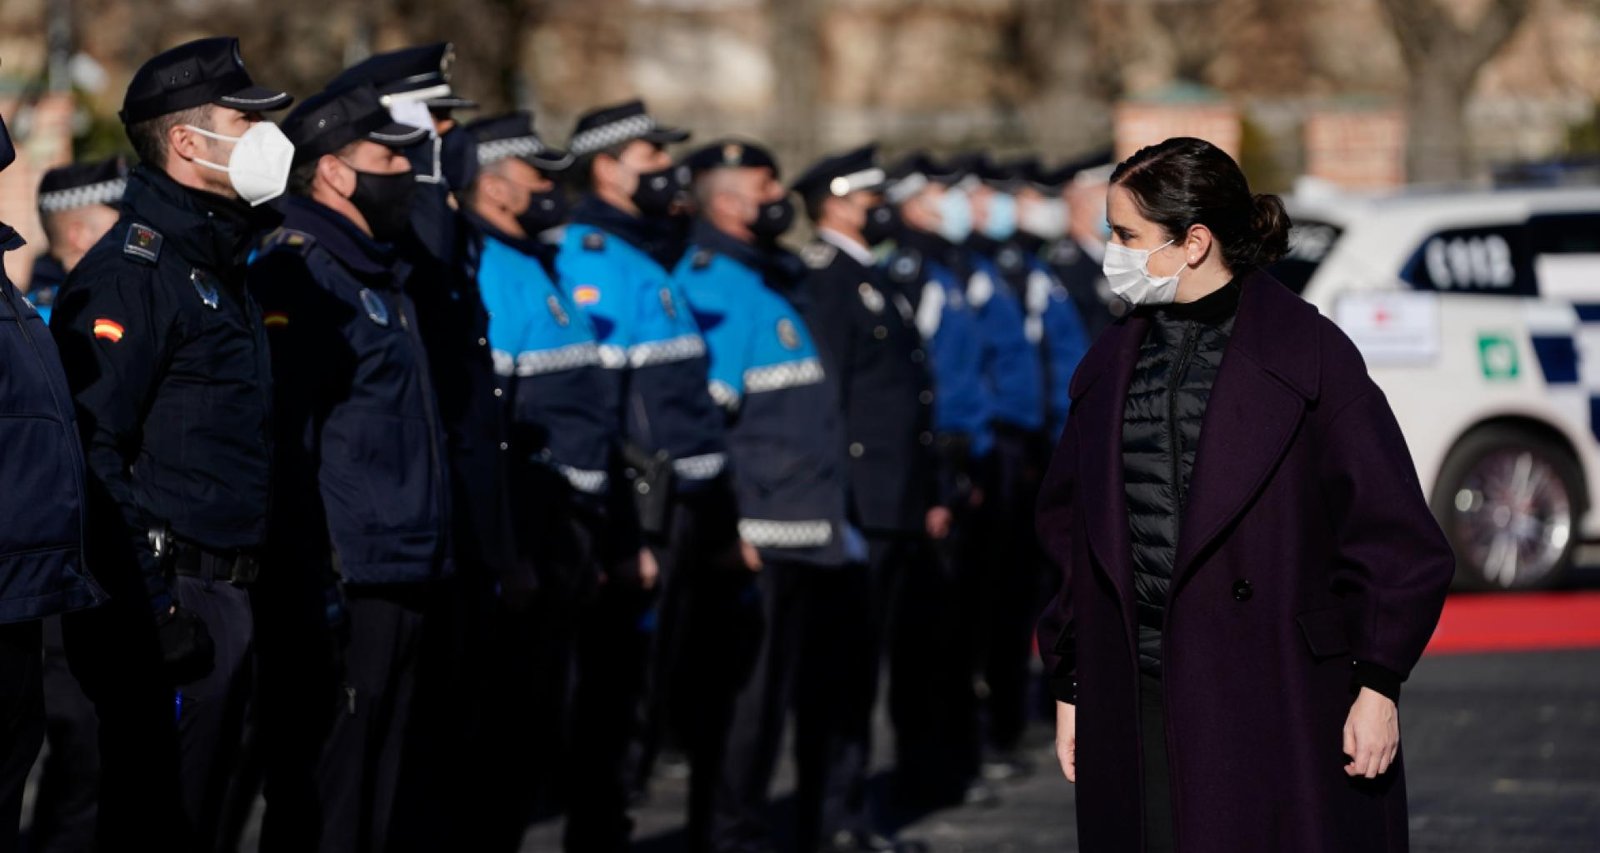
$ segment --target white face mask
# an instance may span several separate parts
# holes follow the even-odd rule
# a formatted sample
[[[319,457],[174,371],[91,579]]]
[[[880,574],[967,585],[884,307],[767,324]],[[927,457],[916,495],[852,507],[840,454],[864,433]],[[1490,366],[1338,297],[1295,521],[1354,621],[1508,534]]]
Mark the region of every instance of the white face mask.
[[[1154,253],[1174,244],[1176,240],[1169,240],[1166,244],[1151,250],[1138,250],[1114,243],[1106,244],[1102,268],[1111,291],[1131,306],[1168,304],[1175,300],[1180,274],[1187,266],[1182,264],[1171,276],[1159,277],[1151,275],[1147,268],[1149,258]]]
[[[234,143],[226,166],[195,158],[195,163],[228,174],[232,186],[241,199],[253,206],[272,200],[284,192],[292,166],[294,146],[275,123],[258,120],[239,137],[227,136],[189,125],[184,126],[208,138]]]
[[[1020,206],[1018,224],[1019,229],[1040,239],[1048,241],[1062,238],[1067,231],[1068,215],[1066,203],[1060,199],[1033,200]]]

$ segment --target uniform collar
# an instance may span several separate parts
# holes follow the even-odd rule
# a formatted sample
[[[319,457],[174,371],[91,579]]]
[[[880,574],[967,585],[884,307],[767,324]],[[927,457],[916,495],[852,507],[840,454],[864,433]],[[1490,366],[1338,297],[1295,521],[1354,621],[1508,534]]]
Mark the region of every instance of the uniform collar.
[[[574,207],[572,217],[573,222],[592,226],[623,240],[648,255],[665,268],[671,267],[666,261],[681,251],[679,234],[670,221],[663,217],[644,217],[632,215],[605,202],[593,194],[583,196]]]
[[[704,219],[697,219],[692,227],[691,236],[691,244],[698,249],[710,251],[727,257],[747,267],[760,271],[766,266],[768,259],[762,251],[754,245],[740,240],[722,231]]]
[[[348,218],[323,204],[308,198],[294,197],[284,203],[285,227],[306,232],[311,235],[342,264],[363,276],[382,276],[396,273],[397,253],[390,245],[378,242],[363,232]]]
[[[902,230],[900,243],[905,247],[919,252],[926,261],[931,261],[957,271],[966,266],[958,260],[962,252],[958,247],[936,234],[908,227]]]
[[[0,223],[0,252],[13,251],[24,246],[25,242],[15,229],[4,223]]]
[[[163,172],[140,165],[130,172],[122,205],[126,213],[142,224],[154,229],[190,263],[219,272],[244,265],[255,233],[275,226],[282,218],[268,206],[252,208],[239,201],[180,185]]]
[[[554,280],[557,276],[555,270],[555,261],[560,246],[543,242],[536,238],[513,236],[496,227],[487,220],[468,210],[464,216],[481,238],[493,240],[537,261]]]
[[[870,248],[832,229],[823,227],[816,230],[818,238],[835,247],[863,266],[871,268],[876,263]]]

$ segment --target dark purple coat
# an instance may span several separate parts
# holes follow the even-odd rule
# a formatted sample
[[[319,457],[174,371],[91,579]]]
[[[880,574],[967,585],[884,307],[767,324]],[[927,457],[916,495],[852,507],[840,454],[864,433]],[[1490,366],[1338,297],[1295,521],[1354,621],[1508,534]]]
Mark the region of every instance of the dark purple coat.
[[[1405,440],[1357,350],[1336,326],[1267,274],[1245,277],[1237,318],[1204,419],[1166,613],[1163,659],[1173,802],[1179,853],[1401,851],[1408,848],[1403,764],[1376,780],[1351,780],[1345,773],[1341,731],[1353,698],[1352,661],[1372,661],[1405,676],[1417,662],[1437,622],[1454,568],[1452,552],[1424,501]],[[1107,329],[1083,360],[1070,385],[1073,408],[1039,498],[1039,531],[1064,577],[1063,590],[1040,622],[1040,646],[1052,671],[1065,655],[1077,667],[1077,810],[1081,847],[1097,853],[1141,850],[1140,744],[1130,537],[1123,478],[1121,434],[1126,393],[1148,321],[1133,315]]]

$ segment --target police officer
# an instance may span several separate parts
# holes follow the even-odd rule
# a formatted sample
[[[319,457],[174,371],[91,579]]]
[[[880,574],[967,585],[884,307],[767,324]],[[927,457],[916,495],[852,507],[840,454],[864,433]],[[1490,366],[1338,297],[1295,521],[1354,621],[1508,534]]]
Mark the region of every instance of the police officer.
[[[923,651],[904,643],[894,621],[908,570],[921,555],[921,536],[940,519],[930,508],[933,385],[909,298],[890,287],[872,252],[867,231],[880,204],[887,174],[876,162],[874,147],[869,146],[823,158],[792,184],[816,228],[816,239],[800,252],[809,270],[803,287],[805,316],[826,371],[838,387],[837,410],[842,417],[850,474],[852,515],[866,535],[869,556],[872,686],[868,696],[876,696],[876,670],[881,655],[888,654],[892,676],[888,712],[896,729],[917,725],[910,718],[923,711],[910,703],[905,677]],[[866,708],[856,712],[854,736],[841,753],[849,786],[844,804],[849,817],[829,841],[838,848],[883,846],[872,835],[864,789],[870,754],[870,697]]]
[[[117,206],[125,189],[127,168],[121,157],[108,160],[73,164],[49,170],[41,180],[38,199],[40,220],[49,243],[47,252],[37,257],[26,294],[48,325],[54,300],[68,273],[115,223],[118,215]]]
[[[449,82],[456,55],[451,42],[437,42],[375,54],[341,72],[328,86],[329,90],[349,88],[365,82],[374,86],[396,122],[428,131],[424,140],[406,150],[420,186],[413,199],[413,233],[420,246],[442,262],[453,265],[459,241],[458,225],[449,204],[450,187],[442,166],[443,139],[457,126],[454,110],[476,108],[477,103],[456,93]]]
[[[0,518],[6,519],[0,562],[0,682],[0,804],[0,850],[17,850],[19,817],[26,781],[45,734],[44,689],[39,666],[42,644],[41,621],[64,612],[92,606],[105,598],[98,586],[83,572],[84,476],[68,389],[54,345],[42,320],[0,269],[0,362],[4,362],[6,380],[0,388],[0,410],[11,416],[0,420],[0,481],[8,485],[0,495]],[[15,151],[4,123],[0,119],[0,171],[15,161]],[[24,242],[11,227],[0,223],[0,254],[20,248]]]
[[[885,193],[901,226],[894,251],[885,259],[886,280],[912,303],[914,319],[925,343],[937,394],[932,408],[937,461],[934,508],[927,521],[933,546],[929,570],[914,572],[916,583],[908,585],[899,627],[901,641],[921,648],[919,671],[906,673],[907,683],[920,685],[920,693],[906,700],[922,713],[910,715],[897,731],[896,793],[910,803],[922,805],[992,798],[992,792],[972,779],[977,769],[976,702],[969,671],[947,662],[970,660],[969,644],[953,629],[967,613],[958,588],[964,541],[983,496],[975,487],[976,468],[993,449],[989,398],[984,389],[981,324],[967,297],[967,279],[956,271],[969,269],[961,243],[971,234],[971,210],[965,195],[951,188],[962,175],[922,154],[910,154],[893,166]]]
[[[385,851],[417,674],[425,605],[451,567],[448,556],[449,494],[443,431],[413,304],[404,290],[411,268],[392,246],[407,237],[413,179],[402,148],[424,138],[426,131],[394,123],[370,85],[313,95],[286,118],[285,131],[296,147],[283,226],[269,237],[250,269],[249,284],[262,306],[273,348],[277,445],[270,603],[291,610],[299,599],[305,619],[286,616],[262,636],[263,702],[287,704],[295,691],[336,708],[319,738],[308,732],[270,733],[270,716],[263,719],[268,758],[284,772],[268,782],[269,811],[288,811],[271,846],[293,850]],[[317,619],[330,597],[346,620],[335,639]],[[312,658],[293,660],[295,646],[336,650],[337,670]],[[296,736],[322,748],[288,769],[278,757],[291,750],[306,751]]]
[[[1061,195],[1067,205],[1066,236],[1049,244],[1045,251],[1046,260],[1072,296],[1091,341],[1114,319],[1108,307],[1113,297],[1102,271],[1104,248],[1110,233],[1105,211],[1106,187],[1113,165],[1108,163],[1109,155],[1092,155],[1084,160],[1066,164],[1049,176],[1047,183],[1061,185]]]
[[[722,635],[724,618],[747,583],[738,564],[755,565],[755,552],[738,544],[734,498],[727,480],[723,417],[707,390],[707,348],[685,299],[663,263],[682,253],[678,234],[669,217],[685,183],[664,146],[687,139],[687,132],[659,125],[639,100],[589,111],[579,119],[567,149],[579,159],[573,171],[584,193],[575,206],[557,261],[562,286],[593,322],[599,341],[607,405],[618,420],[640,531],[649,550],[640,564],[641,578],[662,578],[652,669],[652,722],[682,736],[692,761],[689,832],[692,846],[708,839],[712,788],[735,686],[726,663],[718,658],[732,651]]]
[[[29,837],[31,848],[43,851],[78,850],[92,847],[99,782],[98,726],[94,708],[68,667],[60,618],[52,617],[44,621],[44,680],[46,725],[49,745],[41,775]],[[126,181],[126,165],[118,159],[68,165],[48,171],[41,180],[39,198],[40,220],[49,242],[48,251],[37,259],[27,296],[46,324],[61,282],[96,242],[115,224]]]
[[[544,144],[526,111],[477,120],[448,138],[445,175],[460,191],[476,239],[466,256],[476,259],[476,280],[490,315],[489,337],[498,377],[511,405],[514,512],[523,548],[539,571],[522,592],[539,591],[532,603],[509,599],[490,613],[495,639],[488,646],[491,698],[483,724],[484,790],[473,849],[519,849],[535,784],[552,766],[560,731],[571,731],[570,766],[563,768],[562,798],[567,811],[566,848],[575,851],[626,850],[630,830],[624,765],[642,676],[642,636],[637,628],[646,602],[637,580],[638,542],[627,503],[617,512],[611,479],[619,423],[604,394],[604,378],[593,324],[555,281],[556,245],[540,238],[566,221],[567,199],[555,182],[573,163],[573,156]],[[569,723],[561,720],[570,685],[573,707]]]
[[[183,44],[144,63],[131,80],[120,116],[141,162],[130,174],[119,221],[74,270],[60,292],[52,322],[79,410],[92,491],[100,498],[90,511],[90,563],[113,598],[110,606],[63,624],[72,665],[100,714],[102,763],[101,846],[160,842],[192,824],[202,846],[210,847],[242,723],[253,631],[247,588],[255,579],[265,534],[271,449],[268,351],[259,311],[244,287],[244,265],[253,233],[271,211],[261,206],[284,191],[293,145],[261,113],[289,105],[289,95],[254,85],[240,58],[236,38],[210,38]],[[173,737],[181,737],[183,814],[162,807],[176,782],[179,753]]]
[[[718,851],[774,850],[766,813],[767,794],[788,715],[794,713],[799,781],[797,847],[805,851],[836,830],[850,834],[842,791],[831,796],[834,814],[824,815],[825,788],[832,774],[829,764],[856,725],[859,709],[869,704],[870,647],[864,541],[847,518],[848,478],[836,392],[797,309],[782,294],[793,289],[783,257],[767,249],[791,225],[795,214],[771,153],[758,145],[730,139],[701,148],[685,160],[693,172],[697,217],[689,251],[674,273],[708,342],[712,394],[726,414],[743,540],[758,551],[761,567],[757,580],[762,615],[759,648],[735,705],[715,808],[713,847]]]

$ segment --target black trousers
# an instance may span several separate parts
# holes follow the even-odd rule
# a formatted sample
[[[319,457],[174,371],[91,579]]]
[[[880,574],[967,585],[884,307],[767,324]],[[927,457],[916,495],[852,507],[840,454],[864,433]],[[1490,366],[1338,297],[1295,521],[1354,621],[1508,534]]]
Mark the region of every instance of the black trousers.
[[[43,682],[46,737],[49,746],[42,768],[29,837],[30,850],[40,853],[76,853],[93,849],[100,771],[97,719],[94,708],[68,667],[60,617],[50,617],[43,622]]]
[[[245,712],[253,686],[254,654],[254,626],[249,593],[229,582],[208,577],[179,576],[172,583],[177,604],[204,620],[215,646],[213,669],[207,676],[178,687],[173,700],[178,729],[181,794],[201,849],[215,849],[225,800],[234,773],[244,729]],[[203,555],[202,570],[209,572],[222,569],[220,562]]]
[[[1034,502],[1039,485],[1035,443],[1026,432],[998,428],[993,451],[980,468],[980,482],[986,497],[975,518],[976,535],[972,537],[965,567],[966,599],[976,606],[972,613],[974,669],[984,697],[981,707],[986,752],[1002,757],[1016,750],[1028,722],[1033,628],[1039,614],[1038,588],[1041,563],[1033,526]]]
[[[1145,853],[1171,853],[1174,849],[1173,814],[1171,800],[1170,768],[1167,751],[1162,681],[1158,677],[1140,673],[1140,716],[1142,748]]]
[[[181,851],[194,849],[180,791],[178,732],[174,690],[163,667],[153,613],[143,582],[126,546],[120,521],[112,531],[101,530],[87,539],[86,561],[110,599],[98,607],[62,615],[63,637],[71,669],[94,706],[99,722],[101,778],[96,838],[100,853],[159,849]],[[114,506],[102,511],[116,514]]]
[[[0,851],[9,852],[18,849],[18,830],[23,793],[29,773],[43,741],[45,726],[41,664],[42,633],[39,621],[0,624],[0,744],[4,744],[0,756]]]
[[[714,487],[704,492],[676,497],[668,537],[651,545],[661,571],[648,675],[648,707],[644,749],[648,754],[663,737],[669,737],[687,752],[691,768],[686,848],[692,852],[710,849],[713,798],[723,761],[735,694],[754,653],[759,601],[751,573],[737,561],[737,513],[730,491]]]
[[[721,853],[761,853],[777,849],[767,819],[768,793],[790,712],[795,720],[794,746],[798,780],[796,848],[809,851],[823,834],[847,829],[851,811],[847,798],[857,768],[841,758],[859,734],[861,708],[870,707],[871,641],[868,613],[868,579],[861,566],[827,567],[768,561],[758,576],[762,633],[759,650],[735,704],[722,777],[715,793],[714,848]]]

